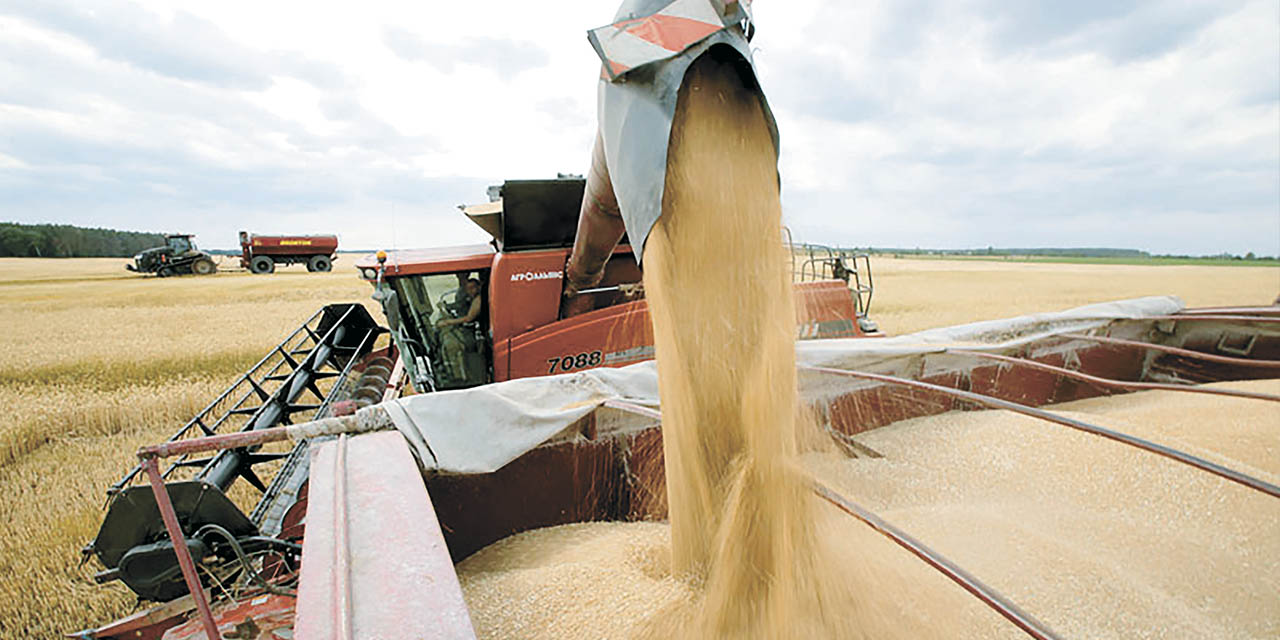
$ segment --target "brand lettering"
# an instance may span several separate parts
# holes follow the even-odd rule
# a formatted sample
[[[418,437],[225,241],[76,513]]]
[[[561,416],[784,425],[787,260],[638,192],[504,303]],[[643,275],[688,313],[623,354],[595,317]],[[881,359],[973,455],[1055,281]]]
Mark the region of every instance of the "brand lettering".
[[[562,277],[561,271],[549,271],[539,272],[527,271],[525,272],[513,274],[511,278],[511,282],[532,281],[539,280],[558,279]]]
[[[279,246],[287,246],[291,245],[308,246],[312,244],[310,240],[283,240],[279,242]]]

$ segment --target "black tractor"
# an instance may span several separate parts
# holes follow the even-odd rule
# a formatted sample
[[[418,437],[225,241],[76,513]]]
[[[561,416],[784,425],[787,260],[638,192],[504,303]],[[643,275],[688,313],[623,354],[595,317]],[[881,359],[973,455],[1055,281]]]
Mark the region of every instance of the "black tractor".
[[[125,265],[126,270],[142,273],[153,273],[161,277],[185,274],[208,275],[215,273],[218,268],[211,255],[199,250],[194,243],[190,234],[174,234],[166,236],[166,245],[145,250],[134,256],[134,263]]]

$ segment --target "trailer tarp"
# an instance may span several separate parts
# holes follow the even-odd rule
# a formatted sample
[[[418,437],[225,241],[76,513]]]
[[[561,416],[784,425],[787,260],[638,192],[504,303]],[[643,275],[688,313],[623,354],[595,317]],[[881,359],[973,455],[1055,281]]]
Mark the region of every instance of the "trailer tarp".
[[[655,363],[645,362],[617,369],[603,368],[554,376],[522,379],[468,389],[410,396],[382,404],[427,470],[450,473],[484,473],[494,471],[528,451],[556,437],[607,400],[616,399],[653,407],[659,406]],[[1024,345],[1057,334],[1084,331],[1119,320],[1165,315],[1180,311],[1184,304],[1175,297],[1151,297],[1090,305],[1064,311],[954,326],[883,339],[840,339],[797,342],[797,361],[803,365],[883,372],[904,372],[921,356],[958,346],[992,352],[1011,352]]]

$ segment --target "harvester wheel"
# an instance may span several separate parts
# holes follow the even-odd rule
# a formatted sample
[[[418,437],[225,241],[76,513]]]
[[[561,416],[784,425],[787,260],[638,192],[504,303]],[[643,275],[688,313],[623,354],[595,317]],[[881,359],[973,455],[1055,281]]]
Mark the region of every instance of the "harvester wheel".
[[[331,270],[331,262],[328,256],[320,255],[311,257],[307,264],[308,271],[317,272],[327,272]]]
[[[192,272],[196,275],[210,275],[216,272],[216,266],[214,262],[208,258],[199,258],[192,263],[191,268]]]
[[[271,258],[264,256],[257,256],[251,261],[250,268],[251,271],[256,274],[266,274],[274,272],[275,266],[274,262]]]
[[[166,278],[174,275],[173,269],[169,267],[161,267],[157,272],[158,277]]]

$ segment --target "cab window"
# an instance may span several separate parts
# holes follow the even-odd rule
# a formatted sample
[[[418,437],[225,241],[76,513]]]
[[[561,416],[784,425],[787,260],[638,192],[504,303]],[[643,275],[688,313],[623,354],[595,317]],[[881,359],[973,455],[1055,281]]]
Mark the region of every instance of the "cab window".
[[[399,299],[400,315],[406,337],[410,339],[409,349],[422,361],[416,366],[429,370],[418,372],[432,378],[437,389],[461,388],[484,384],[490,381],[490,351],[486,302],[488,271],[467,271],[445,274],[436,274],[395,278],[392,283]]]

